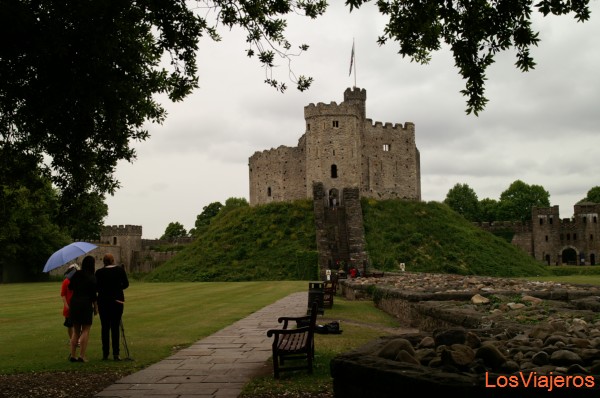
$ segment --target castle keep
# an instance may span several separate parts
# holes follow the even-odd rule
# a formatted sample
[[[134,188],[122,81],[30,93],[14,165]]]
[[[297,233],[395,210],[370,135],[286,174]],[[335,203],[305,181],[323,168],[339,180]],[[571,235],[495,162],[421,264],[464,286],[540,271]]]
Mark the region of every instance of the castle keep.
[[[304,108],[305,130],[296,147],[281,146],[277,148],[255,153],[249,159],[250,205],[264,204],[276,201],[289,201],[298,199],[313,198],[313,183],[322,183],[326,199],[330,206],[335,198],[336,204],[343,204],[343,188],[357,188],[360,196],[381,199],[398,198],[416,200],[421,200],[420,157],[415,142],[415,127],[413,123],[398,124],[375,122],[366,118],[366,90],[354,87],[345,90],[343,103],[310,104]]]
[[[249,159],[250,206],[276,202],[313,198],[319,267],[322,274],[326,269],[339,268],[345,271],[351,266],[367,271],[368,256],[365,250],[365,241],[360,198],[365,197],[380,199],[396,199],[421,200],[420,155],[415,143],[415,127],[413,123],[398,124],[375,122],[366,118],[366,90],[354,87],[345,90],[343,103],[310,104],[304,108],[305,130],[296,147],[281,146],[277,148],[254,153]]]

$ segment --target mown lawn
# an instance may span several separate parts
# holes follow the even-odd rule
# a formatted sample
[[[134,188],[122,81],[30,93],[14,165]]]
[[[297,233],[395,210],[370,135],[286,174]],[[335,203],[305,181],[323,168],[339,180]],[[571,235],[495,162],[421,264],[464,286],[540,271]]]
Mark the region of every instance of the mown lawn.
[[[125,291],[126,301],[123,323],[130,356],[136,360],[117,363],[110,361],[101,361],[100,322],[98,317],[94,318],[87,355],[90,361],[86,366],[86,370],[104,369],[116,367],[129,367],[133,370],[146,366],[168,356],[176,350],[209,335],[263,307],[293,292],[308,289],[308,282],[292,281],[294,282],[154,283],[132,282],[130,287]],[[12,284],[0,285],[0,374],[6,374],[31,371],[54,371],[73,370],[73,366],[67,360],[69,350],[66,329],[63,325],[62,304],[60,293],[60,281],[46,283]]]

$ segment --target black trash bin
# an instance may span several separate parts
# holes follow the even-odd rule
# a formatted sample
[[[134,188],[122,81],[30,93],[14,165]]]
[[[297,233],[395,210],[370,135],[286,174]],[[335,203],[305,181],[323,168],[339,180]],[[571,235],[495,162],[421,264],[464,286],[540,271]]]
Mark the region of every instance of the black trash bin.
[[[308,303],[307,310],[307,314],[310,314],[312,305],[312,303],[316,301],[318,303],[317,307],[318,307],[317,313],[322,315],[324,312],[324,282],[309,282]]]

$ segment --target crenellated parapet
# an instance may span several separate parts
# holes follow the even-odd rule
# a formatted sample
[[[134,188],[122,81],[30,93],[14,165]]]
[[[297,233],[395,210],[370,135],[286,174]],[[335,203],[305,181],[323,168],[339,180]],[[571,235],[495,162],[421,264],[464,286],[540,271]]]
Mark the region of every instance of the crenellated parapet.
[[[266,150],[260,151],[256,151],[250,158],[250,162],[259,161],[266,158],[269,159],[274,156],[278,157],[289,153],[293,151],[297,151],[299,149],[296,147],[291,147],[282,145],[277,148],[273,148]]]
[[[305,119],[322,116],[341,116],[339,115],[348,116],[354,114],[358,116],[359,112],[355,104],[343,102],[338,105],[334,100],[328,104],[320,102],[316,105],[312,103],[304,107],[304,115]]]
[[[415,131],[415,124],[411,122],[405,122],[404,124],[400,123],[378,122],[380,121],[373,122],[373,119],[366,119],[366,122],[371,125],[372,128],[377,129],[385,129],[402,130]]]
[[[142,236],[142,226],[132,225],[113,225],[111,226],[104,226],[101,233],[101,236]]]
[[[347,88],[344,93],[344,101],[366,101],[367,97],[367,94],[366,89],[361,89],[357,87],[352,87],[354,88]]]

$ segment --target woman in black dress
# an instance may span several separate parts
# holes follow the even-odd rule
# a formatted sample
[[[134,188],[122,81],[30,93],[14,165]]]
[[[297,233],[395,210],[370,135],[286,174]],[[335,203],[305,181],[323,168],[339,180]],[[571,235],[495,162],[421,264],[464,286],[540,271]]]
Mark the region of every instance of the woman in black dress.
[[[73,290],[73,294],[70,304],[70,315],[73,322],[74,332],[71,339],[71,351],[69,360],[72,362],[87,362],[85,355],[88,343],[93,316],[97,314],[97,291],[95,273],[95,259],[91,256],[86,256],[82,263],[82,268],[73,275],[69,284],[69,289]],[[77,358],[76,353],[78,341],[80,345],[80,354]]]
[[[109,359],[108,358],[112,342],[112,351],[114,360],[120,361],[120,338],[119,334],[125,299],[123,290],[127,289],[129,285],[127,274],[123,267],[115,265],[114,255],[107,253],[103,258],[104,268],[99,268],[96,272],[96,276],[98,291],[98,301],[99,315],[101,323],[101,338],[102,344],[103,360]]]

